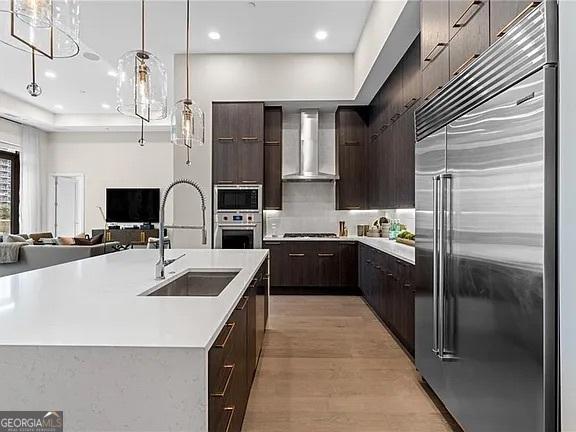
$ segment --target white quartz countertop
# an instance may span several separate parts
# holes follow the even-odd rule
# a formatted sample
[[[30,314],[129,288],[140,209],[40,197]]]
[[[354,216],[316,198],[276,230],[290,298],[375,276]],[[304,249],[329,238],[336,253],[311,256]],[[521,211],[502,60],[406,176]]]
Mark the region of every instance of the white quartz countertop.
[[[283,237],[278,237],[266,236],[263,241],[355,241],[372,247],[378,250],[410,263],[411,264],[415,264],[415,247],[409,246],[386,238],[378,237],[353,236],[343,237],[295,237],[297,238],[291,237],[287,238]]]
[[[209,348],[244,292],[269,253],[264,250],[212,250],[208,249],[186,250],[166,249],[166,258],[174,258],[184,253],[186,255],[166,268],[166,283],[188,271],[216,271],[239,270],[238,274],[218,297],[186,297],[138,296],[160,284],[154,278],[154,265],[158,259],[158,251],[141,249],[114,253],[0,278],[0,345],[61,346],[181,347],[190,348]]]

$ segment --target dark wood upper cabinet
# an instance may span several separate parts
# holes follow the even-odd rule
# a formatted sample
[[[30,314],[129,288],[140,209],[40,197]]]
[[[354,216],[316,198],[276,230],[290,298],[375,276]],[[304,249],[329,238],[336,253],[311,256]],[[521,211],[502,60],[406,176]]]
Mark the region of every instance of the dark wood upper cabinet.
[[[265,107],[264,112],[264,209],[282,209],[282,122],[283,118],[282,113],[282,107]]]
[[[368,126],[366,120],[366,110],[362,107],[339,107],[336,113],[336,138],[339,179],[336,183],[336,209],[345,210],[366,208],[366,146]]]
[[[373,138],[369,140],[367,150],[367,171],[365,174],[368,180],[367,189],[367,209],[379,209],[379,192],[381,188],[380,175],[380,157],[381,149],[380,142],[381,132],[378,132]]]
[[[422,96],[422,84],[420,70],[420,38],[417,37],[408,50],[403,60],[403,70],[402,100],[403,108],[406,109],[414,105]]]
[[[396,121],[401,115],[404,109],[403,105],[403,72],[402,63],[399,63],[387,79],[387,102],[386,108],[387,118],[386,120],[388,125],[389,125]]]
[[[539,5],[540,1],[516,0],[499,0],[499,1],[490,1],[490,40],[492,44],[500,37],[504,35],[508,29],[530,12],[535,7]]]
[[[213,140],[213,183],[263,184],[264,172],[264,151],[263,147],[264,133],[264,104],[259,102],[236,103],[224,102],[213,102],[212,130]]]
[[[264,136],[264,103],[239,103],[237,130],[238,160],[238,183],[245,184],[263,184],[264,176],[264,150],[263,146]]]
[[[449,20],[450,16],[449,11],[449,4],[448,0],[421,0],[421,48],[422,70],[435,60],[448,44],[450,39]]]
[[[450,38],[452,39],[459,30],[464,28],[469,25],[482,8],[488,7],[488,0],[450,0],[449,6],[450,20]]]
[[[447,47],[435,58],[434,62],[429,65],[422,72],[422,88],[423,100],[426,101],[430,99],[448,82],[450,77],[449,60],[449,47]]]
[[[475,0],[470,9],[470,2],[467,2],[468,6],[462,6],[458,9],[464,9],[464,18],[460,17],[455,18],[457,21],[450,27],[457,31],[451,40],[449,49],[450,63],[450,76],[455,76],[464,70],[478,58],[489,46],[489,4],[488,0]],[[449,4],[453,4],[461,5],[462,1],[453,1]]]
[[[377,202],[372,204],[372,208],[395,208],[394,193],[395,162],[394,151],[394,131],[398,128],[395,123],[381,132],[377,140],[379,162],[376,181],[378,186]]]
[[[394,167],[394,185],[393,189],[395,194],[394,201],[396,208],[414,208],[415,204],[415,143],[414,120],[414,114],[415,108],[410,108],[400,119],[394,134],[394,156],[395,160]]]

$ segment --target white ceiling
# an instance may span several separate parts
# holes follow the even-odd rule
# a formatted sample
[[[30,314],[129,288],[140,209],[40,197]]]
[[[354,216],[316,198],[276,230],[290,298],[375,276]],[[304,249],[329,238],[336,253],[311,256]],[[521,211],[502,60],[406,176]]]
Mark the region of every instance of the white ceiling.
[[[191,5],[192,21],[191,44],[192,52],[233,53],[348,53],[354,52],[371,7],[372,0],[325,0],[321,1],[301,0],[290,1],[256,0],[256,7],[250,6],[248,1],[193,1]],[[43,89],[43,96],[31,98],[24,89],[31,79],[29,55],[0,43],[0,90],[55,113],[77,114],[82,113],[113,113],[115,101],[115,79],[106,74],[115,69],[117,59],[124,51],[140,48],[140,0],[81,0],[81,54],[73,59],[37,59],[38,81]],[[169,91],[172,92],[172,76],[173,54],[185,52],[185,0],[148,0],[146,4],[147,16],[146,49],[156,54],[167,67],[169,78]],[[90,61],[82,56],[86,51],[100,55],[101,61]],[[317,30],[324,30],[329,34],[325,41],[318,41],[314,36]],[[220,41],[207,38],[209,31],[218,31],[221,35]],[[46,71],[53,71],[57,78],[49,78],[44,75]],[[101,107],[104,102],[112,107],[107,110]],[[61,110],[54,107],[61,104]]]

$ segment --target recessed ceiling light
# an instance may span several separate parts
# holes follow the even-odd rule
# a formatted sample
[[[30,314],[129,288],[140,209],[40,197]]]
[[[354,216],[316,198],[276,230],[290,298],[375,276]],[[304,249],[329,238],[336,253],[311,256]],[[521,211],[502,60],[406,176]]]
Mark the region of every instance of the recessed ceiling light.
[[[91,61],[98,61],[100,60],[100,56],[98,54],[91,52],[84,52],[83,55],[84,58]]]
[[[108,76],[113,77],[117,77],[117,71],[113,70],[110,70],[107,72]]]
[[[44,74],[47,78],[55,79],[57,75],[56,74],[56,73],[50,70],[46,70]]]
[[[102,103],[101,106],[104,109],[110,109],[110,105],[106,103]]]
[[[221,34],[215,31],[213,31],[208,33],[208,37],[213,40],[219,40],[221,36],[219,35]]]
[[[60,104],[55,104],[54,107],[54,109],[61,110],[63,109],[63,106]]]
[[[322,30],[320,30],[316,32],[315,36],[317,40],[324,40],[326,39],[328,35],[326,31]]]

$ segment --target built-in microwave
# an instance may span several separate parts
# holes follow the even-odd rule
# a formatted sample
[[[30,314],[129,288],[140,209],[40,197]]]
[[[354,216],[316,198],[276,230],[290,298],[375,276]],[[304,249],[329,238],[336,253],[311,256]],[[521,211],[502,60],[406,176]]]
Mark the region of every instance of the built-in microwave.
[[[262,185],[218,185],[214,187],[214,213],[228,212],[262,212],[263,208],[262,195]]]

